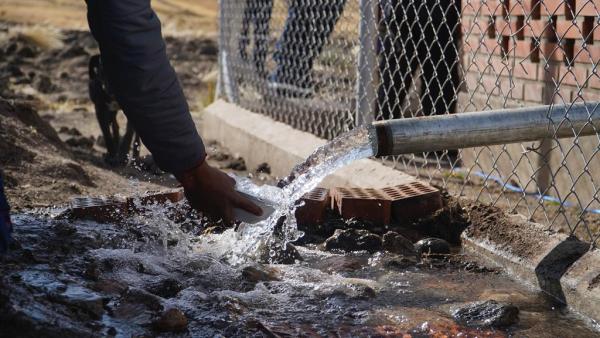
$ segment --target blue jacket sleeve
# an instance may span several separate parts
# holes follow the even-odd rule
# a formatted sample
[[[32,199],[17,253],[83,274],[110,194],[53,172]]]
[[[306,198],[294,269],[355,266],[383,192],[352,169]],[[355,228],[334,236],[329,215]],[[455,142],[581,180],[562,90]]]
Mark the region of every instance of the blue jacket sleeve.
[[[192,120],[186,100],[176,74],[167,57],[165,44],[161,32],[161,23],[151,7],[150,0],[87,0],[88,10],[88,20],[91,32],[99,45],[104,69],[108,83],[125,114],[140,136],[142,141],[152,154],[158,166],[165,171],[178,175],[201,162],[205,157],[204,146]]]

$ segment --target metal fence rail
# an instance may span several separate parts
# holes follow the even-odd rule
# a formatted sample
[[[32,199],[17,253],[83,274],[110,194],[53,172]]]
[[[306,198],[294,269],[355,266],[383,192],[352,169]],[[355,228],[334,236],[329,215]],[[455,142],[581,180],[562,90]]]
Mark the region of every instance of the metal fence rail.
[[[600,101],[600,80],[597,68],[600,56],[600,0],[269,0],[221,0],[220,34],[220,93],[230,101],[324,138],[331,138],[358,125],[377,120],[547,105],[549,122],[572,131],[572,138],[549,137],[538,141],[387,157],[384,162],[425,179],[451,192],[520,213],[555,230],[577,235],[581,239],[596,244],[600,235],[600,199],[597,191],[600,180],[600,137],[579,135],[580,127],[570,121],[572,107]],[[566,105],[558,116],[552,108],[555,104]],[[596,116],[589,115],[590,126],[597,124]]]

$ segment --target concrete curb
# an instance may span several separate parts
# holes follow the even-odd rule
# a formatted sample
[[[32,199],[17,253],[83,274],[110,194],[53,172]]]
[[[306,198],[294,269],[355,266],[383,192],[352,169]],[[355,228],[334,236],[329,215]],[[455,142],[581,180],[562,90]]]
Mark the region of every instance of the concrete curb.
[[[243,156],[249,169],[253,169],[262,163],[267,162],[271,167],[272,174],[279,177],[286,177],[294,166],[302,161],[317,148],[328,142],[309,133],[297,130],[283,123],[275,121],[264,115],[253,113],[240,107],[221,100],[217,100],[205,109],[202,116],[201,135],[206,140],[215,140],[225,145],[234,153]],[[338,186],[346,186],[370,188],[380,188],[413,182],[417,179],[386,166],[376,161],[364,159],[340,169],[325,179],[320,186],[330,188]]]
[[[525,257],[516,253],[511,243],[500,243],[489,238],[485,232],[475,233],[467,229],[462,235],[462,246],[465,251],[480,258],[488,264],[501,268],[510,275],[527,285],[542,291],[554,299],[565,304],[573,311],[596,321],[600,321],[600,263],[600,252],[596,250],[589,250],[590,245],[560,233],[551,232],[541,225],[528,221],[525,217],[518,215],[505,216],[507,225],[511,225],[518,229],[536,233],[536,237],[523,236],[525,243],[519,244],[531,247],[531,255]],[[469,228],[479,226],[479,224],[471,224]]]

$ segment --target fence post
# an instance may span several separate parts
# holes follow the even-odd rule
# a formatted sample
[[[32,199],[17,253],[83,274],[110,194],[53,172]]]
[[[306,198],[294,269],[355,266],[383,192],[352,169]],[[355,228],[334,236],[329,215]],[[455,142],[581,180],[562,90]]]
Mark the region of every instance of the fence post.
[[[549,138],[545,138],[540,141],[538,148],[539,155],[537,164],[538,168],[536,175],[535,180],[539,194],[543,195],[547,195],[552,182],[552,171],[550,163],[552,156],[552,151],[553,139]],[[550,106],[550,110],[554,102],[552,86],[553,83],[552,76],[549,71],[544,71],[543,79],[545,84],[543,91],[543,103]]]
[[[377,103],[377,92],[379,85],[379,65],[378,50],[379,26],[378,28],[379,17],[378,0],[360,0],[359,47],[358,69],[357,84],[357,107],[355,121],[356,126],[370,123],[373,121]]]

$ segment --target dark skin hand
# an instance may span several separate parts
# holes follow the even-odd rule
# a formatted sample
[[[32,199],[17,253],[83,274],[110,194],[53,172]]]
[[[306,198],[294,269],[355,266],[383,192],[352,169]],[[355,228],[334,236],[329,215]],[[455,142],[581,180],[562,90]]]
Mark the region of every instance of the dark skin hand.
[[[223,172],[210,166],[204,160],[201,164],[187,171],[178,178],[184,188],[185,195],[192,207],[197,210],[208,214],[214,217],[220,217],[227,223],[232,224],[235,220],[233,214],[233,209],[236,208],[242,209],[258,216],[262,215],[262,209],[249,200],[238,193],[235,189],[235,180]]]

